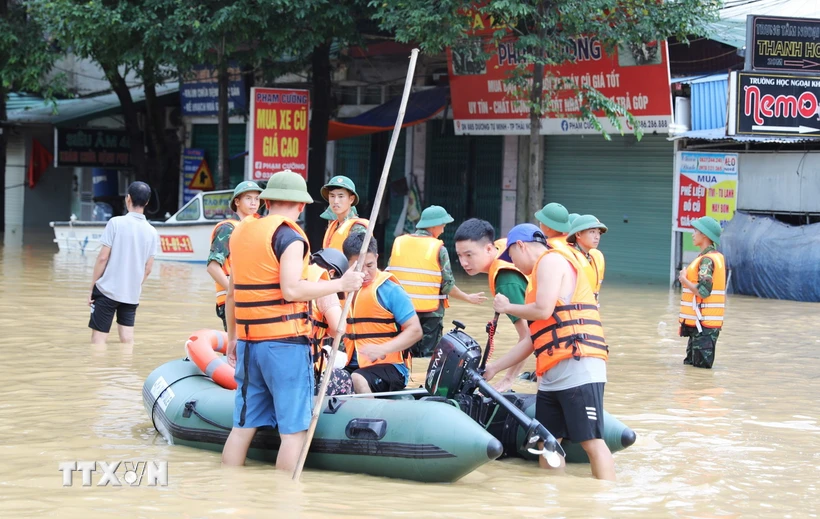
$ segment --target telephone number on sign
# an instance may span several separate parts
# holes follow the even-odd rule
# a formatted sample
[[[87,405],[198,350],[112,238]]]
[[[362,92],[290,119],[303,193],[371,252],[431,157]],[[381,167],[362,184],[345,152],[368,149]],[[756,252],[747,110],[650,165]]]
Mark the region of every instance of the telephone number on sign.
[[[642,129],[651,128],[649,129],[666,128],[668,124],[668,122],[664,120],[650,120],[646,121],[642,120],[638,122]]]

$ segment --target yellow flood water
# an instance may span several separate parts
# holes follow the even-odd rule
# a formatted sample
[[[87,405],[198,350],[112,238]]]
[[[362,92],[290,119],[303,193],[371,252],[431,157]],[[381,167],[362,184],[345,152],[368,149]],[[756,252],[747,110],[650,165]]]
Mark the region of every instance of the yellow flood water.
[[[395,517],[779,517],[817,517],[820,470],[820,406],[817,402],[820,372],[820,305],[731,296],[726,325],[718,343],[715,370],[699,370],[682,366],[685,342],[676,336],[677,296],[662,287],[603,285],[602,312],[611,352],[604,407],[638,432],[637,443],[616,455],[617,484],[590,479],[588,465],[571,465],[566,476],[549,475],[522,460],[493,461],[453,485],[431,485],[348,474],[307,471],[298,485],[266,464],[252,462],[244,469],[222,469],[218,453],[168,445],[157,435],[143,407],[141,389],[145,377],[160,364],[183,355],[183,341],[193,329],[221,326],[213,311],[213,286],[202,265],[158,263],[146,284],[137,316],[136,345],[124,348],[114,337],[106,348],[89,346],[87,295],[94,258],[57,252],[50,244],[3,249],[0,285],[0,318],[4,373],[0,403],[0,517]],[[72,487],[63,487],[59,463],[77,460],[166,460],[170,469],[168,487],[82,487],[79,472]],[[484,325],[493,312],[489,304],[477,308],[455,301],[446,318],[465,321],[468,332],[484,345]],[[496,340],[496,356],[514,343],[513,326],[504,320]],[[535,392],[534,383],[518,382],[515,391]],[[414,371],[417,386],[426,367],[417,360]],[[482,289],[480,279],[460,283],[471,290]]]

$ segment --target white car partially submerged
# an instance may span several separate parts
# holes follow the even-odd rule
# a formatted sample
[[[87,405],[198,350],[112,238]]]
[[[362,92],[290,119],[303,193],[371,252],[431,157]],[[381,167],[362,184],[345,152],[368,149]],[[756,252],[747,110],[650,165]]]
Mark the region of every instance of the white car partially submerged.
[[[156,259],[171,261],[205,262],[209,253],[212,230],[218,222],[234,216],[229,206],[233,191],[232,190],[200,192],[176,213],[165,221],[149,221],[157,229],[160,239],[160,249]],[[71,221],[49,222],[55,233],[54,243],[57,243],[60,251],[87,253],[96,253],[101,248],[100,239],[107,222],[78,221],[73,218]]]

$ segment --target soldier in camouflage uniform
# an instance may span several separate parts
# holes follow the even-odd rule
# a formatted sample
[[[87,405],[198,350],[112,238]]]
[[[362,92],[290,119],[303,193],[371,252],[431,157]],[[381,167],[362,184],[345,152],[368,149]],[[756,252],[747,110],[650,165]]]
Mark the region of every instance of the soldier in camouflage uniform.
[[[694,227],[693,242],[702,249],[693,266],[697,262],[697,283],[686,272],[694,267],[680,271],[679,279],[683,288],[693,293],[693,297],[702,303],[720,307],[719,316],[704,316],[704,320],[714,320],[722,324],[723,313],[722,302],[714,303],[715,300],[725,301],[725,290],[713,290],[716,276],[720,279],[721,288],[725,289],[725,268],[722,255],[717,251],[721,230],[719,223],[711,218],[706,217],[693,221],[692,226]],[[684,319],[682,314],[681,319],[680,336],[689,338],[683,363],[694,367],[710,369],[714,363],[716,343],[721,329],[720,325],[715,327],[690,325],[691,320]],[[688,309],[689,304],[683,304],[681,310]],[[717,258],[719,265],[714,264]]]
[[[216,313],[223,323],[223,328],[227,331],[225,309],[225,295],[228,285],[230,273],[230,258],[229,241],[237,220],[230,219],[218,223],[213,230],[210,251],[207,260],[207,272],[215,281],[217,294]],[[230,204],[231,210],[235,212],[239,221],[250,216],[258,216],[257,211],[259,207],[259,194],[263,191],[254,181],[243,181],[236,186]]]
[[[415,254],[409,250],[404,251],[405,261],[398,261],[399,242],[404,243],[404,249],[408,248],[414,242],[406,242],[406,236],[397,239],[394,243],[393,250],[387,270],[396,275],[410,295],[418,314],[423,333],[423,338],[409,349],[413,357],[429,357],[441,338],[443,329],[443,319],[448,297],[454,298],[474,304],[480,304],[487,299],[483,292],[471,294],[465,293],[456,286],[447,249],[442,243],[439,248],[437,262],[424,263],[424,254]],[[431,311],[420,311],[419,306],[425,303],[425,299],[419,299],[417,293],[418,282],[413,280],[414,274],[406,267],[411,266],[431,270],[434,264],[440,272],[441,281],[437,290],[431,290],[436,296],[420,296],[428,299],[439,296],[437,308]],[[431,238],[439,238],[447,224],[454,221],[444,208],[437,206],[430,206],[423,211],[420,219],[416,226],[416,231],[408,237]],[[419,244],[418,248],[412,247],[417,251],[423,250],[424,245]]]

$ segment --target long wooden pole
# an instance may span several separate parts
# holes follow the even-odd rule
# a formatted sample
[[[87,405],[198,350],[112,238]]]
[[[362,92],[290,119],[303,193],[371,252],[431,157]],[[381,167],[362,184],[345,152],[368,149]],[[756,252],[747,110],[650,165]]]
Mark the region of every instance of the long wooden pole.
[[[411,52],[409,65],[399,111],[383,168],[364,240],[361,247],[358,261],[355,267],[357,272],[362,270],[367,249],[371,240],[389,175],[390,168],[401,129],[412,84],[419,50],[414,48]],[[299,481],[304,466],[321,412],[325,405],[325,394],[331,377],[335,359],[343,334],[337,331],[332,346],[313,410],[310,424],[301,453],[293,474],[293,480]],[[348,293],[336,330],[344,330],[353,297],[352,293]]]

